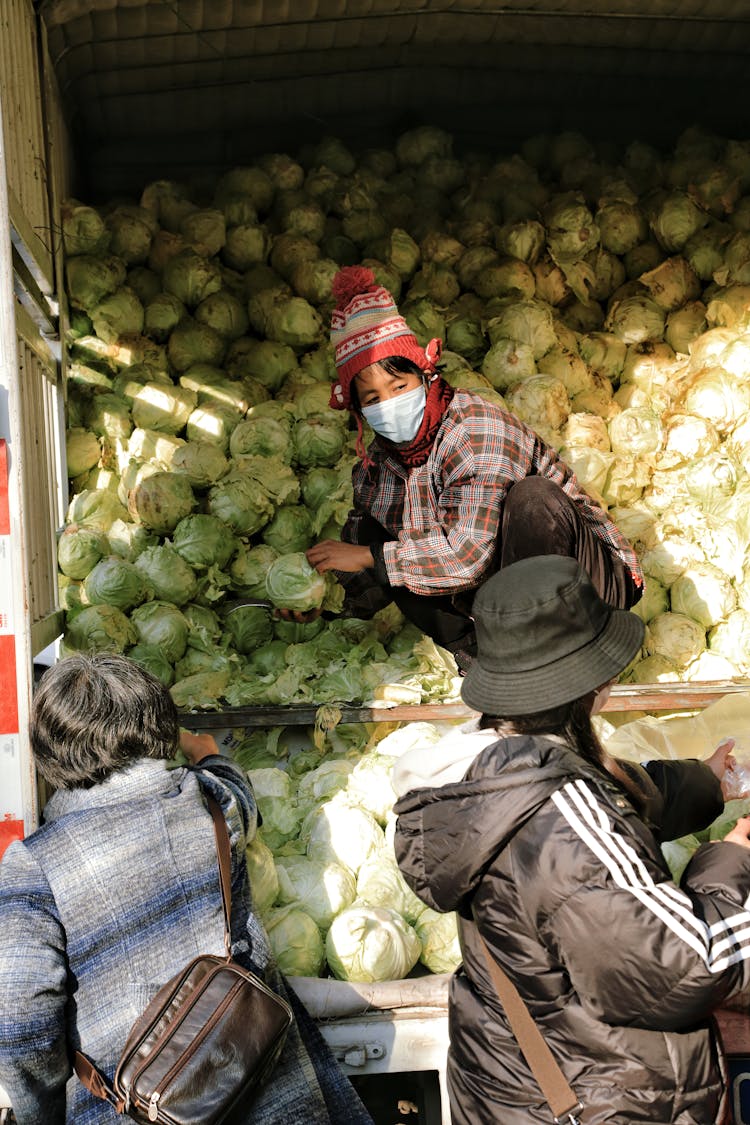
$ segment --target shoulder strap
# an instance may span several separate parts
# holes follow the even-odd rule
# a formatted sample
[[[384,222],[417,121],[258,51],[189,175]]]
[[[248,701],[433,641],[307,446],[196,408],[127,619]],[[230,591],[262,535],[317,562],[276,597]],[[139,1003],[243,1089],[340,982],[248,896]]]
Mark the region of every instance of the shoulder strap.
[[[492,981],[522,1053],[552,1112],[554,1125],[579,1125],[577,1115],[584,1108],[565,1078],[523,1000],[512,982],[492,956],[484,939],[477,928],[477,934],[483,949]]]
[[[222,810],[217,800],[211,794],[204,792],[213,823],[219,870],[225,934],[225,947],[227,959],[231,959],[231,934],[230,930],[231,910],[231,851],[228,827]],[[123,1112],[124,1103],[108,1083],[103,1073],[86,1057],[79,1051],[75,1051],[74,1069],[82,1084],[95,1096],[112,1104],[119,1114]]]
[[[221,808],[217,800],[206,791],[205,795],[209,811],[212,816],[218,860],[225,929],[225,947],[227,958],[231,958],[231,853],[230,842],[227,824]]]

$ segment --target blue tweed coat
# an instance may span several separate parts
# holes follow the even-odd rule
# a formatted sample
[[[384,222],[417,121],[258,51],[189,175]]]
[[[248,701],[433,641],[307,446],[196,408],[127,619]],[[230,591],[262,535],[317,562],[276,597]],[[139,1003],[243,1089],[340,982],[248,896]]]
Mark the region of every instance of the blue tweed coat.
[[[232,926],[233,955],[285,995],[295,1007],[296,1020],[272,1080],[235,1119],[237,1125],[369,1123],[370,1118],[307,1015],[275,969],[263,927],[253,912],[244,851],[256,828],[257,808],[244,774],[225,758],[211,757],[194,768],[167,769],[165,763],[144,758],[92,788],[58,791],[45,808],[43,826],[24,841],[10,845],[0,866],[0,1081],[10,1096],[19,1125],[97,1125],[121,1120],[110,1106],[92,1097],[71,1072],[72,1051],[80,1049],[111,1077],[129,1028],[159,987],[198,953],[224,953],[222,910],[212,821],[201,796],[201,787],[212,792],[222,805],[231,832],[233,885]]]

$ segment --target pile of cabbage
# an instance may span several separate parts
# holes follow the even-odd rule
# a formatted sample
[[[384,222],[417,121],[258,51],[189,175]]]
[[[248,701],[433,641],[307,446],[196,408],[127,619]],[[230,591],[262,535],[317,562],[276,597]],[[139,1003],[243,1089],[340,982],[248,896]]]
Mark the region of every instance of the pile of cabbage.
[[[192,707],[376,698],[384,684],[409,703],[447,698],[456,692],[455,666],[391,614],[374,623],[326,621],[295,629],[256,607],[226,614],[226,604],[243,596],[274,597],[266,575],[283,558],[276,596],[336,610],[337,592],[308,589],[302,554],[311,541],[339,535],[350,503],[355,434],[346,415],[327,408],[333,368],[328,338],[332,280],[340,265],[365,263],[389,289],[420,342],[443,338],[445,378],[513,410],[554,446],[633,543],[647,576],[645,595],[636,611],[648,624],[644,647],[624,676],[637,682],[726,679],[750,674],[750,585],[745,582],[750,531],[750,142],[686,129],[667,156],[642,143],[598,148],[578,133],[531,137],[518,152],[478,151],[460,154],[452,136],[431,126],[400,134],[391,148],[355,152],[333,137],[291,154],[271,153],[223,175],[209,190],[162,179],[146,185],[139,199],[97,207],[70,199],[62,215],[69,311],[67,459],[72,494],[59,554],[67,649],[113,647],[149,664]]]
[[[395,862],[393,846],[393,791],[390,772],[397,757],[412,746],[436,743],[450,725],[419,722],[404,724],[382,722],[370,724],[338,724],[321,739],[319,730],[306,732],[306,741],[293,747],[283,727],[261,730],[231,745],[230,753],[249,773],[263,823],[246,851],[255,907],[263,920],[274,953],[283,972],[293,976],[317,976],[329,973],[338,979],[363,982],[398,980],[414,972],[451,973],[461,961],[455,915],[437,913],[418,899],[405,882]]]

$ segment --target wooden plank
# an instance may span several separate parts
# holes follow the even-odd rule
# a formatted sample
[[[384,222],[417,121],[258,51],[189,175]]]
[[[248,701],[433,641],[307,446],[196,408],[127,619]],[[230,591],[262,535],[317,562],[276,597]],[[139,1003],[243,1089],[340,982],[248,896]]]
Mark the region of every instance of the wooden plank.
[[[633,710],[649,711],[700,710],[728,693],[750,692],[750,681],[714,681],[705,683],[631,684],[615,685],[603,711],[618,712]],[[312,725],[315,721],[318,707],[308,704],[292,704],[285,706],[230,708],[212,712],[180,712],[180,722],[191,730],[202,731],[231,728]],[[404,705],[384,708],[340,704],[341,722],[416,721],[436,722],[471,718],[476,713],[460,702]]]
[[[341,981],[329,978],[295,977],[289,978],[289,983],[315,1019],[343,1018],[365,1013],[369,1011],[385,1011],[409,1008],[434,1008],[447,1012],[449,983],[451,975],[446,973],[368,984]]]

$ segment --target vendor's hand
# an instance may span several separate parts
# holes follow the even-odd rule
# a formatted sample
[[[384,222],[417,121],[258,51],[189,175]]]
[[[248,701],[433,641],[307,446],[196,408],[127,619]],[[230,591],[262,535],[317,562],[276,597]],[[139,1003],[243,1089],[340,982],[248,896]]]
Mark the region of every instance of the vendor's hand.
[[[732,751],[735,745],[735,740],[730,738],[721,742],[711,756],[704,761],[722,785],[722,791],[725,800],[729,799],[728,793],[724,791],[728,776],[736,766],[736,761],[732,755]]]
[[[277,608],[274,612],[274,616],[284,620],[302,624],[309,623],[318,619],[322,612],[322,608],[318,607],[307,611],[303,611]]]
[[[216,739],[209,733],[197,734],[181,729],[180,734],[180,748],[191,763],[196,766],[200,761],[209,756],[219,755],[220,751]]]
[[[734,828],[723,837],[723,842],[728,842],[736,844],[746,848],[750,848],[750,816],[739,818]]]
[[[369,547],[333,540],[324,540],[309,548],[305,553],[308,563],[321,574],[331,570],[352,573],[374,567],[374,559]]]

